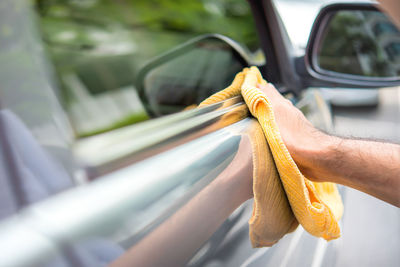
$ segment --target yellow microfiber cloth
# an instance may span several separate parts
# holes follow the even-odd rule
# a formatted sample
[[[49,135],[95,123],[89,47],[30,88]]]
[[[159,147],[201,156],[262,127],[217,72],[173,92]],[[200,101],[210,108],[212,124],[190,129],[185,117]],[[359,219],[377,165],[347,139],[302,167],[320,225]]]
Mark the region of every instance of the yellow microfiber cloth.
[[[286,234],[296,229],[299,223],[294,216],[281,182],[274,161],[273,157],[266,140],[262,128],[256,119],[252,119],[251,124],[242,135],[242,138],[249,137],[252,149],[253,173],[253,193],[254,197],[253,210],[253,214],[249,222],[249,234],[251,241],[253,247],[271,246],[280,240]]]
[[[312,182],[305,177],[300,171],[288,151],[280,135],[271,105],[265,94],[260,91],[256,86],[258,84],[267,84],[256,67],[246,68],[241,72],[237,74],[232,84],[225,89],[213,95],[202,102],[199,107],[225,100],[241,94],[245,101],[252,115],[258,120],[268,144],[281,180],[292,210],[297,220],[303,227],[307,231],[311,234],[318,237],[322,237],[327,240],[338,238],[340,235],[340,229],[337,221],[342,217],[343,209],[343,205],[336,184],[326,182],[322,183]],[[260,189],[263,184],[263,179],[259,172],[253,172],[253,182],[254,200],[253,215],[249,222],[250,228],[250,238],[254,247],[267,246],[272,244],[268,231],[263,230],[263,228],[268,228],[267,222],[272,218],[262,218],[264,216],[261,211],[266,208],[265,187]],[[262,157],[265,155],[258,155],[254,152],[252,157]],[[291,227],[288,231],[292,230],[297,225],[293,223]],[[264,160],[258,158],[259,161]]]

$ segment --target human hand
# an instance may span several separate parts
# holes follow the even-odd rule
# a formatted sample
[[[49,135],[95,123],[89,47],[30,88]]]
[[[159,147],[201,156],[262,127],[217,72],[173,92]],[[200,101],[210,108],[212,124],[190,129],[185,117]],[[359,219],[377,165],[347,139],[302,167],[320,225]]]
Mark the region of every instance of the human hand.
[[[399,167],[400,159],[400,145],[381,142],[343,138],[328,135],[314,128],[304,115],[278,92],[272,84],[259,85],[260,90],[265,93],[272,106],[277,124],[282,138],[295,162],[305,177],[316,182],[332,182],[342,184],[364,192],[397,206],[400,207],[399,189],[400,185]]]
[[[269,99],[274,111],[275,119],[279,129],[282,138],[289,152],[303,174],[308,178],[312,180],[321,182],[324,181],[325,174],[323,173],[323,169],[320,165],[320,160],[316,158],[322,154],[325,148],[331,144],[332,137],[316,129],[294,105],[280,94],[272,84],[265,85],[258,85],[258,87]]]

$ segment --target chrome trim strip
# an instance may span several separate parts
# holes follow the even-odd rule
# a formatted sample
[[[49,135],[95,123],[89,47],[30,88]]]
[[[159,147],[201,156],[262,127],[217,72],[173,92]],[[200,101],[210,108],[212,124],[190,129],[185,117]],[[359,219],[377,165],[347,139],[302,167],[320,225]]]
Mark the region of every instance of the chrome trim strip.
[[[190,110],[145,122],[140,124],[127,127],[107,133],[78,141],[74,147],[74,151],[79,161],[85,163],[84,167],[87,171],[89,179],[92,179],[149,157],[171,148],[227,126],[245,118],[248,114],[247,109],[241,97],[239,96],[216,104],[199,109]]]

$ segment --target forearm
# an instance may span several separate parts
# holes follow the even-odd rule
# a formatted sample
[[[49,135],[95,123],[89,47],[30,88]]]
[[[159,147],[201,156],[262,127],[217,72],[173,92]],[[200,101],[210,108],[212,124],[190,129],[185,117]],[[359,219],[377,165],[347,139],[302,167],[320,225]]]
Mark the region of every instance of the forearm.
[[[371,141],[346,139],[330,136],[325,136],[318,145],[318,148],[312,149],[303,154],[308,159],[306,164],[302,167],[305,175],[318,180],[324,180],[346,185],[364,192],[397,206],[400,206],[400,145]]]
[[[240,166],[236,164],[231,164],[210,184],[200,192],[175,214],[150,234],[113,263],[112,266],[183,266],[190,256],[194,254],[211,236],[228,217],[232,212],[251,196],[251,183],[252,169],[252,165]]]
[[[275,89],[273,85],[269,84],[267,85],[259,85],[260,90],[264,92],[272,104],[275,116],[282,138],[292,157],[304,175],[308,178],[316,182],[333,182],[352,187],[374,196],[397,206],[400,206],[400,145],[379,142],[358,140],[344,139],[337,137],[327,135],[316,129],[312,125],[297,108],[296,108],[288,101]]]

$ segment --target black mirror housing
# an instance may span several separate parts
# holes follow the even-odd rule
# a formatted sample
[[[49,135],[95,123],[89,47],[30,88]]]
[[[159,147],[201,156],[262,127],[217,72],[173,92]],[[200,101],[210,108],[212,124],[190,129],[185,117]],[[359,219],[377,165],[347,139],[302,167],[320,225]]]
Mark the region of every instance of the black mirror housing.
[[[366,3],[335,3],[322,8],[314,23],[308,42],[302,64],[298,64],[306,86],[362,88],[390,87],[400,85],[400,32],[378,8],[378,4]]]

